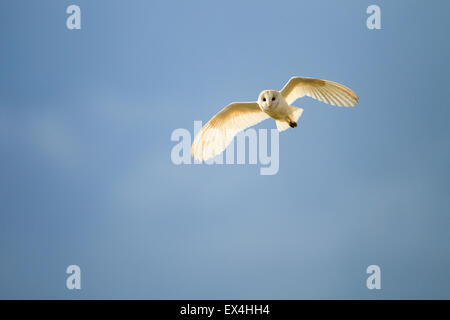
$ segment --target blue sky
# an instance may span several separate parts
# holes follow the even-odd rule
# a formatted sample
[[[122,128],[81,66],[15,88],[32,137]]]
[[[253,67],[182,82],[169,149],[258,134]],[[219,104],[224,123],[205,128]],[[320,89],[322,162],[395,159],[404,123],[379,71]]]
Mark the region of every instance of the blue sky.
[[[52,1],[2,1],[0,5],[0,38],[2,42],[0,84],[0,298],[88,298],[191,299],[204,298],[307,299],[450,298],[450,281],[446,275],[450,267],[449,138],[449,82],[448,1],[401,1],[117,1]],[[177,128],[193,129],[193,120],[206,120],[231,101],[255,101],[261,89],[280,89],[291,76],[315,77],[340,82],[352,88],[361,100],[355,109],[337,108],[306,98],[294,103],[305,109],[298,128],[280,133],[280,167],[277,175],[261,176],[256,165],[206,166],[175,166],[170,159],[172,131]],[[65,286],[67,265],[78,264],[82,271],[82,291],[68,291]],[[82,7],[82,30],[67,30],[65,9],[73,3]],[[373,263],[382,267],[382,290],[367,290],[365,269]],[[382,13],[382,30],[366,29],[366,7],[378,3]],[[258,128],[274,128],[274,122],[265,121]]]

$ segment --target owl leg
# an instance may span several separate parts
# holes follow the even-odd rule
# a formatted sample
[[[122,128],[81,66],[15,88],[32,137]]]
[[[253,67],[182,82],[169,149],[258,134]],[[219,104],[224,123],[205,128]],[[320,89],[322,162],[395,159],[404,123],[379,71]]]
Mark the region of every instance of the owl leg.
[[[291,128],[293,128],[297,127],[297,125],[296,121],[292,120],[292,117],[288,116],[286,120]]]
[[[287,117],[287,120],[286,120],[291,128],[293,128],[297,127],[297,122],[303,111],[303,110],[304,109],[293,106],[289,106],[291,110],[291,114]]]

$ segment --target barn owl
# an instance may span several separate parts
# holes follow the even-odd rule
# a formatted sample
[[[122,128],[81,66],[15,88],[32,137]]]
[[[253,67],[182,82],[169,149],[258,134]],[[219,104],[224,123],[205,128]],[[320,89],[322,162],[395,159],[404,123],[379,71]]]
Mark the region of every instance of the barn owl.
[[[281,91],[271,90],[265,90],[260,93],[257,102],[235,102],[228,105],[215,115],[202,128],[195,138],[191,148],[191,155],[197,160],[207,160],[223,152],[233,139],[237,133],[262,121],[269,118],[273,118],[279,131],[297,127],[297,122],[304,109],[290,105],[299,98],[307,96],[335,106],[341,106],[352,107],[358,103],[358,97],[354,92],[345,86],[335,82],[317,79],[300,77],[292,77],[283,88]]]

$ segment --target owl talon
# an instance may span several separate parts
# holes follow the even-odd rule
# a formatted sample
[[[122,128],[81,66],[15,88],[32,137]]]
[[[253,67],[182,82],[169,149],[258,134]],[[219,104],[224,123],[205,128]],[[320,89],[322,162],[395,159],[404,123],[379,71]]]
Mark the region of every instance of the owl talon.
[[[289,126],[292,128],[293,128],[297,127],[297,123],[295,122],[289,122]]]

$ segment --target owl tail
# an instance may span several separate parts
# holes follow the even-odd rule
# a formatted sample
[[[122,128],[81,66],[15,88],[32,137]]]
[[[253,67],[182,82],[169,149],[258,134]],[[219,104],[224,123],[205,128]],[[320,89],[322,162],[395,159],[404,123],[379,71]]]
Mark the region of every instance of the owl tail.
[[[304,109],[293,106],[290,106],[291,110],[291,113],[289,117],[291,121],[291,122],[295,123],[295,127],[298,120],[302,114],[303,110]],[[284,121],[276,120],[276,124],[278,131],[282,132],[291,127],[291,125],[288,121]]]

